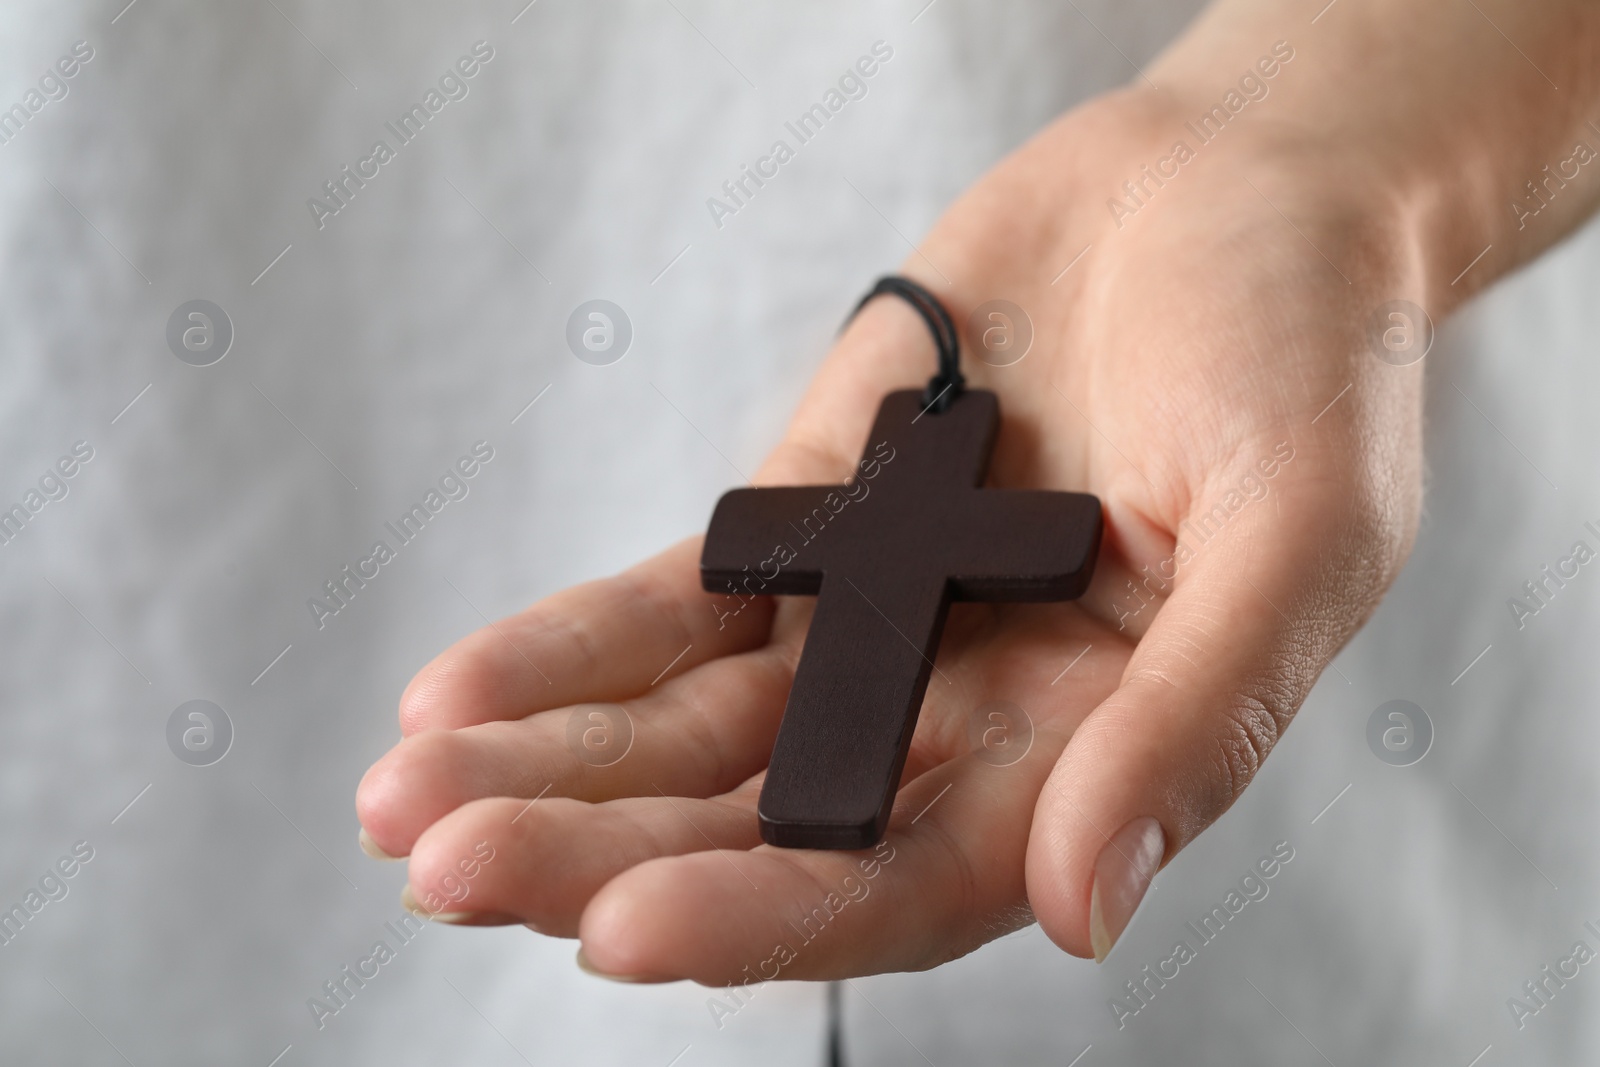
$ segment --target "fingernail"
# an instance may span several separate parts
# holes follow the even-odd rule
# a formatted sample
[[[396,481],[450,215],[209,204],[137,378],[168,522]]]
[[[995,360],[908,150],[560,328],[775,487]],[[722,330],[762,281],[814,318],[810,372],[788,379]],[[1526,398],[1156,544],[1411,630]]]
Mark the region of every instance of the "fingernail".
[[[381,849],[363,826],[358,833],[358,844],[362,851],[371,858],[383,861],[393,861],[403,858],[391,855]]]
[[[597,968],[587,956],[584,950],[580,946],[575,957],[578,968],[587,974],[612,981],[633,984],[656,984],[671,981],[672,979],[660,978],[644,975],[624,975],[608,973]]]
[[[1103,962],[1125,929],[1143,898],[1164,854],[1165,838],[1160,823],[1152,817],[1141,817],[1128,822],[1105,845],[1096,861],[1090,908],[1090,938],[1096,961]]]
[[[520,918],[502,913],[467,911],[446,912],[442,911],[431,911],[417,900],[408,884],[401,891],[401,903],[403,908],[414,915],[432,922],[463,926],[500,926],[518,924],[522,922]]]

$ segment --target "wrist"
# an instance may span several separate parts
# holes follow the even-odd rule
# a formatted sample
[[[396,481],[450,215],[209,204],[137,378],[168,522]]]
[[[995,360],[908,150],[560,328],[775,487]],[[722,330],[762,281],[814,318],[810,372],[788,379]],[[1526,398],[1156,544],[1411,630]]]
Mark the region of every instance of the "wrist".
[[[1227,130],[1243,157],[1292,174],[1390,233],[1420,301],[1440,314],[1569,233],[1600,204],[1600,129],[1587,122],[1590,106],[1600,100],[1600,68],[1592,55],[1600,45],[1600,9],[1579,0],[1550,0],[1527,10],[1494,0],[1464,6],[1449,0],[1346,0],[1315,23],[1307,23],[1298,5],[1220,0],[1147,73],[1175,115],[1212,113],[1228,92],[1240,109]],[[1498,30],[1515,26],[1515,45]]]

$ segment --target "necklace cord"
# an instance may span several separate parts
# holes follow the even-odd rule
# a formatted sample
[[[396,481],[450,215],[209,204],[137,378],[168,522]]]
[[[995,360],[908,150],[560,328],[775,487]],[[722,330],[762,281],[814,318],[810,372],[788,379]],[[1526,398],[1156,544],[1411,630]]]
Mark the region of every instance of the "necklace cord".
[[[883,295],[893,295],[907,302],[922,317],[934,339],[937,349],[938,373],[930,379],[924,392],[923,401],[925,410],[935,414],[944,413],[965,388],[965,380],[960,370],[960,338],[948,312],[936,296],[917,282],[899,275],[887,275],[880,278],[858,303],[846,320],[846,326],[872,300]]]

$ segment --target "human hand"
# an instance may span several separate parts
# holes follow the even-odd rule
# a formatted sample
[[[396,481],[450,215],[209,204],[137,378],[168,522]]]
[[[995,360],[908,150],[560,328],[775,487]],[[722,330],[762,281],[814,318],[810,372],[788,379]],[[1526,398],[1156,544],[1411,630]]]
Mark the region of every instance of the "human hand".
[[[1125,926],[1152,875],[1236,800],[1339,647],[1368,615],[1406,557],[1420,508],[1421,368],[1376,359],[1367,331],[1373,309],[1394,298],[1440,308],[1448,277],[1397,176],[1366,154],[1321,146],[1269,117],[1247,114],[1118,220],[1105,201],[1171,152],[1176,133],[1232,85],[1214,91],[1129,89],[1074,111],[1006,160],[954,205],[903,269],[939,294],[959,324],[989,298],[1010,300],[1032,319],[1032,351],[1010,367],[983,364],[981,336],[965,336],[970,384],[999,393],[1004,417],[990,483],[1093,492],[1105,505],[1106,537],[1091,591],[1072,605],[958,605],[952,610],[884,845],[871,854],[782,850],[760,844],[754,803],[812,608],[808,599],[752,604],[719,628],[722,600],[699,590],[697,540],[678,545],[620,577],[572,589],[460,642],[419,673],[401,701],[402,740],[363,779],[357,806],[369,838],[390,855],[409,855],[412,896],[465,922],[524,922],[553,936],[580,936],[587,965],[613,977],[722,983],[762,978],[825,978],[936,966],[1034,919],[1068,952],[1102,956]],[[837,483],[852,469],[882,394],[924,382],[932,361],[922,322],[896,300],[877,300],[845,331],[757,483]],[[606,768],[587,764],[567,742],[572,708],[601,701],[625,706],[636,731],[626,757]],[[1021,760],[999,767],[968,742],[974,709],[997,699],[1021,706],[1033,723],[1033,745]],[[446,890],[459,862],[484,840],[495,850],[462,897]],[[1167,61],[1171,85],[1201,84],[1181,50]]]

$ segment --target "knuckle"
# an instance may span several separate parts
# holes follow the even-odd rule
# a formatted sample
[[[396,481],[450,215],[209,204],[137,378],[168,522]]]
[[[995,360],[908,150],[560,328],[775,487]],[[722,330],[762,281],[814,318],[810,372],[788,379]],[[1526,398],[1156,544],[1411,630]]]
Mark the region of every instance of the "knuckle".
[[[1306,521],[1324,530],[1323,542],[1333,544],[1329,565],[1345,573],[1351,585],[1370,593],[1381,592],[1395,578],[1409,553],[1420,523],[1422,511],[1422,481],[1419,446],[1373,440],[1373,433],[1357,426],[1349,429],[1350,440],[1337,447],[1321,449],[1307,458],[1305,469],[1313,491],[1306,495]]]
[[[1221,728],[1215,736],[1218,788],[1213,800],[1214,814],[1219,815],[1236,801],[1256,775],[1293,715],[1293,707],[1274,694],[1242,695],[1222,716]]]
[[[1351,576],[1364,584],[1383,587],[1394,577],[1408,552],[1420,519],[1420,494],[1400,485],[1390,473],[1365,465],[1345,475],[1337,500],[1332,500],[1326,518],[1341,535],[1337,542],[1341,550],[1337,562],[1351,568]]]
[[[1363,572],[1379,593],[1393,581],[1408,556],[1420,523],[1421,509],[1421,494],[1398,486],[1377,484],[1369,480],[1353,497],[1350,531],[1352,544],[1360,547],[1353,553],[1364,566]]]

